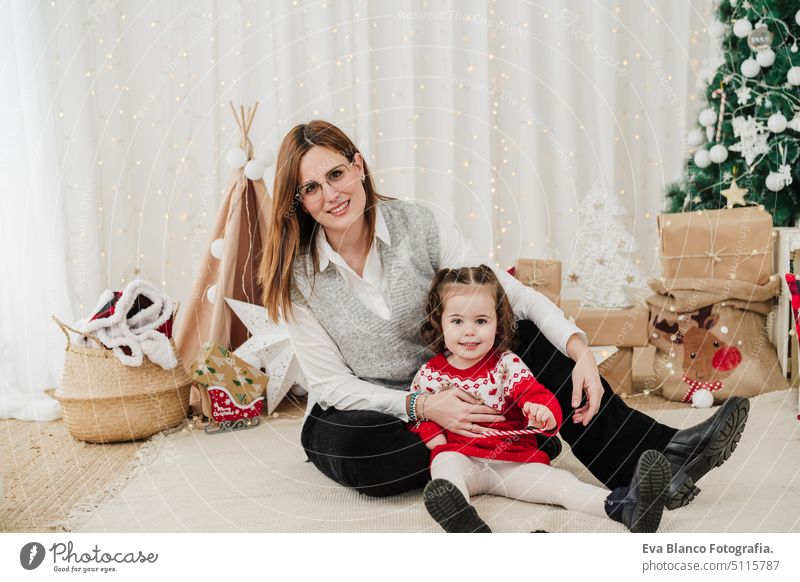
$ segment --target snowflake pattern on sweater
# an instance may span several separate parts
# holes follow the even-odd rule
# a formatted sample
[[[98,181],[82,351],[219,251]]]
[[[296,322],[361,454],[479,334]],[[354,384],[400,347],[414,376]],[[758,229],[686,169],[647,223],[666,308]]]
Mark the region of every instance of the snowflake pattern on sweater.
[[[522,411],[526,401],[546,406],[552,411],[556,421],[556,432],[562,421],[561,409],[554,395],[537,381],[519,356],[510,351],[499,353],[491,352],[470,368],[460,369],[450,365],[443,353],[437,355],[420,368],[412,383],[411,390],[426,393],[433,393],[449,389],[460,389],[501,413],[506,420],[502,422],[481,425],[496,430],[518,430],[526,427],[529,421]],[[472,456],[519,462],[533,462],[550,463],[547,455],[538,450],[535,436],[529,435],[512,438],[495,436],[465,437],[452,432],[431,421],[424,421],[416,425],[410,424],[410,429],[418,434],[426,442],[440,434],[444,434],[448,442],[433,449],[431,458],[444,451],[453,451]]]
[[[442,354],[427,362],[418,372],[412,384],[412,391],[419,391],[433,393],[453,387],[460,388],[486,405],[500,411],[504,409],[515,388],[519,383],[534,380],[532,373],[517,355],[510,351],[504,351],[497,360],[496,364],[482,376],[472,377],[469,373],[474,367],[464,371],[452,372],[453,368],[447,364],[446,357]],[[462,376],[462,372],[467,372],[467,377]]]

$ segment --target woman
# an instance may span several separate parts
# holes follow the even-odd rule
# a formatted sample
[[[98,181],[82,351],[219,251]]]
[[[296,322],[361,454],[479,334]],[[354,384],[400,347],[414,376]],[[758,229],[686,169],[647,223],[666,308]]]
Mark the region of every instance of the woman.
[[[405,430],[411,404],[408,388],[419,367],[433,355],[418,337],[431,278],[437,269],[477,265],[488,262],[461,239],[456,229],[443,223],[427,208],[378,195],[363,156],[341,129],[321,120],[294,127],[284,139],[277,158],[270,236],[264,248],[260,276],[269,318],[287,320],[291,343],[310,384],[309,404],[300,442],[314,465],[333,480],[371,496],[392,495],[424,486],[429,478],[429,451],[418,435]],[[696,481],[730,456],[744,427],[749,407],[747,399],[731,399],[706,422],[680,432],[628,407],[600,377],[586,337],[552,302],[500,270],[496,270],[518,320],[518,352],[535,377],[557,396],[565,420],[561,433],[578,459],[610,489],[630,484],[640,454],[651,448],[664,453],[673,469],[667,508],[684,507],[697,493]],[[459,390],[446,390],[426,399],[424,417],[463,436],[475,436],[487,430],[477,424],[504,420],[498,413]]]

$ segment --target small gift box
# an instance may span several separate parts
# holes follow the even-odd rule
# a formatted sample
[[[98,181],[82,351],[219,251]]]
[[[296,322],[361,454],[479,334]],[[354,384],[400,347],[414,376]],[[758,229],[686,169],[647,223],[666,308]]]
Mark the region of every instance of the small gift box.
[[[571,316],[579,328],[586,333],[590,346],[614,346],[622,348],[642,347],[648,345],[649,310],[648,306],[642,302],[636,304],[631,307],[623,309],[610,308],[606,309],[582,308],[578,300],[565,300],[562,304],[562,308],[566,316]]]
[[[527,286],[531,287],[540,292],[557,305],[559,304],[561,291],[561,265],[560,261],[543,259],[524,259],[522,258],[517,260],[513,274],[518,280]]]
[[[658,221],[662,270],[665,279],[727,279],[762,285],[767,284],[772,273],[772,244],[774,239],[772,229],[772,218],[762,207],[751,206],[738,208],[659,215]]]
[[[614,353],[600,362],[598,368],[601,376],[608,382],[615,394],[624,395],[632,394],[632,378],[633,348],[620,348]]]

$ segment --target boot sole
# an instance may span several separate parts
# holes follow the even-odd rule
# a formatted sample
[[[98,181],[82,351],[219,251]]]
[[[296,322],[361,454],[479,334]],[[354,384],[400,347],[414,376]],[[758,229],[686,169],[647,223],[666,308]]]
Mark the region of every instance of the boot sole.
[[[491,530],[485,522],[481,520],[474,508],[468,503],[462,494],[454,484],[444,479],[434,479],[425,486],[423,493],[424,504],[429,513],[441,526],[448,533],[491,533]]]
[[[637,470],[639,478],[639,501],[636,507],[630,529],[634,533],[649,533],[656,532],[660,523],[663,514],[668,486],[671,480],[671,471],[669,463],[665,457],[656,451],[648,450],[643,453],[637,466]]]
[[[702,452],[698,454],[692,462],[682,467],[675,475],[676,484],[671,484],[670,490],[671,495],[667,502],[667,509],[673,510],[688,505],[696,496],[701,491],[694,483],[712,469],[721,466],[732,454],[737,447],[749,414],[750,401],[740,397],[731,397],[722,406],[730,409],[721,417],[720,425]]]

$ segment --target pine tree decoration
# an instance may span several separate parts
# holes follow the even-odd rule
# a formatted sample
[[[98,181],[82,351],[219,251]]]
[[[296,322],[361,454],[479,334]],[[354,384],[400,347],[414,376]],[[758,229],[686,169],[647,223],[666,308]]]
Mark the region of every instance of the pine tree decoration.
[[[645,288],[647,283],[638,268],[635,253],[637,248],[626,222],[627,211],[616,193],[608,189],[602,180],[597,179],[578,209],[579,224],[574,265],[567,278],[573,283],[578,283],[582,289],[581,307],[592,308],[626,308],[634,303],[628,289]]]
[[[796,167],[800,151],[800,52],[797,47],[800,36],[800,4],[795,0],[722,0],[717,8],[717,20],[708,25],[709,32],[717,41],[721,57],[705,93],[707,107],[699,113],[698,127],[688,133],[689,154],[684,181],[669,186],[667,190],[667,211],[677,212],[728,207],[738,204],[762,204],[772,215],[774,225],[794,225],[800,212],[800,180]]]

